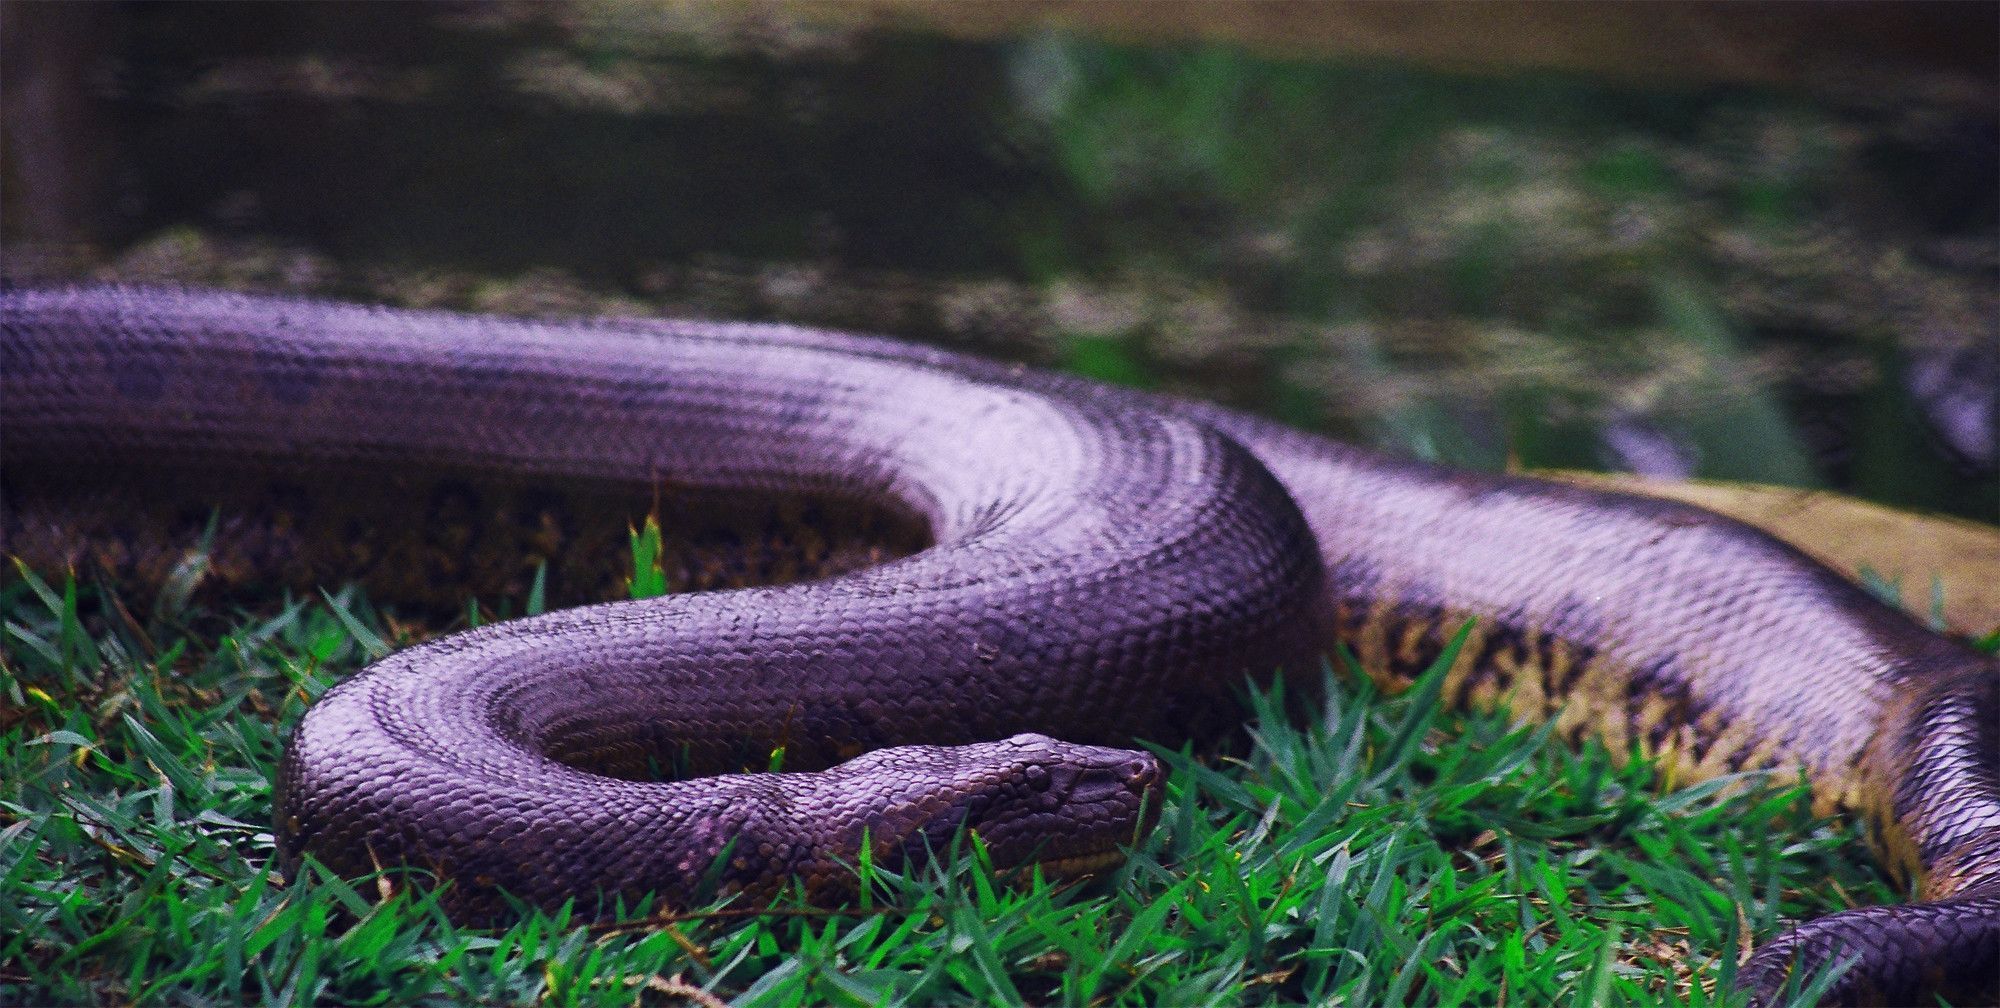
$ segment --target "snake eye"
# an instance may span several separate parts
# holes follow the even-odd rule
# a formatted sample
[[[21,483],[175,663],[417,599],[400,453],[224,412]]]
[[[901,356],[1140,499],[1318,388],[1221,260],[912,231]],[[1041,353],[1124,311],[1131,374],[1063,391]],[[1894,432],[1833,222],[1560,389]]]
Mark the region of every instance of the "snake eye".
[[[1024,775],[1028,785],[1033,791],[1042,792],[1047,790],[1051,782],[1051,778],[1048,772],[1043,767],[1036,765],[1030,765],[1025,768]]]

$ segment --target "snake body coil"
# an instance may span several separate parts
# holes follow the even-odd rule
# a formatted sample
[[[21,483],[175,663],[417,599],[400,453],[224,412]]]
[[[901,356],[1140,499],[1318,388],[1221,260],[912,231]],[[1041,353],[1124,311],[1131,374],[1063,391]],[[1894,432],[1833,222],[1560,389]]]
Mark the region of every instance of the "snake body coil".
[[[1459,702],[1496,703],[1659,756],[1686,780],[1757,766],[1804,767],[1821,806],[1867,816],[1892,863],[1921,877],[1923,903],[1849,911],[1810,922],[1756,951],[1742,982],[1768,995],[1794,966],[1858,956],[1833,998],[1907,1000],[1931,990],[1978,998],[2000,972],[2000,673],[1991,659],[1930,633],[1774,538],[1688,506],[1393,460],[1223,410],[862,337],[772,326],[624,321],[541,323],[169,289],[0,291],[0,419],[9,469],[132,461],[313,471],[343,466],[432,467],[524,478],[822,493],[877,500],[921,518],[934,545],[897,561],[822,581],[581,607],[457,634],[394,655],[327,693],[298,726],[277,784],[281,852],[355,874],[402,862],[452,877],[458,913],[494,913],[499,889],[545,904],[600,894],[690,899],[712,869],[723,889],[765,893],[796,877],[821,899],[843,896],[864,834],[882,860],[918,855],[976,827],[999,861],[1073,872],[1108,864],[1141,825],[1160,772],[1150,755],[1100,746],[1221,736],[1233,726],[1233,688],[1346,643],[1378,675],[1404,676],[1432,661],[1464,618],[1478,619],[1444,687]],[[815,772],[645,780],[661,760],[720,774],[775,746]]]

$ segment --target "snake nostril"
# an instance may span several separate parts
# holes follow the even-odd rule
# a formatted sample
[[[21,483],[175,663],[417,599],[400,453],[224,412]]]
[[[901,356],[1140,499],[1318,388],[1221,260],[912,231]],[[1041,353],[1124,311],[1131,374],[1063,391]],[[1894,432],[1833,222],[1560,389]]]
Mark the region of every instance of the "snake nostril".
[[[1157,764],[1149,760],[1135,760],[1125,766],[1125,775],[1128,786],[1135,792],[1143,792],[1151,788],[1160,779]]]

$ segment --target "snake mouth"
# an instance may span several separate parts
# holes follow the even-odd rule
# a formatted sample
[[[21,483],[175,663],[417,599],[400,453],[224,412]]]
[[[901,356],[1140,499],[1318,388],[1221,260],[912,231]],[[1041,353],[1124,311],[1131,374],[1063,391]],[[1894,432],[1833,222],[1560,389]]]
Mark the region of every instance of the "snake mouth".
[[[1116,868],[1125,861],[1124,851],[1116,846],[1098,852],[1065,856],[1035,862],[1034,866],[1040,870],[1045,878],[1055,881],[1066,881],[1078,879]]]

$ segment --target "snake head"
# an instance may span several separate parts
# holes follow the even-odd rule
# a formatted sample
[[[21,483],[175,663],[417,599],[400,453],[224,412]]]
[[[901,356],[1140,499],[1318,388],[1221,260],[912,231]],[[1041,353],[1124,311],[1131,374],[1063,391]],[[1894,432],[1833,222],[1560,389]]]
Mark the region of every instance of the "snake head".
[[[1164,775],[1157,759],[1145,752],[1070,744],[1041,735],[1024,734],[989,743],[949,747],[910,746],[881,750],[837,767],[834,772],[896,782],[877,794],[885,798],[864,814],[862,821],[880,864],[919,864],[954,845],[961,830],[977,833],[998,870],[1040,868],[1048,878],[1067,879],[1090,874],[1120,863],[1123,851],[1156,820]]]

